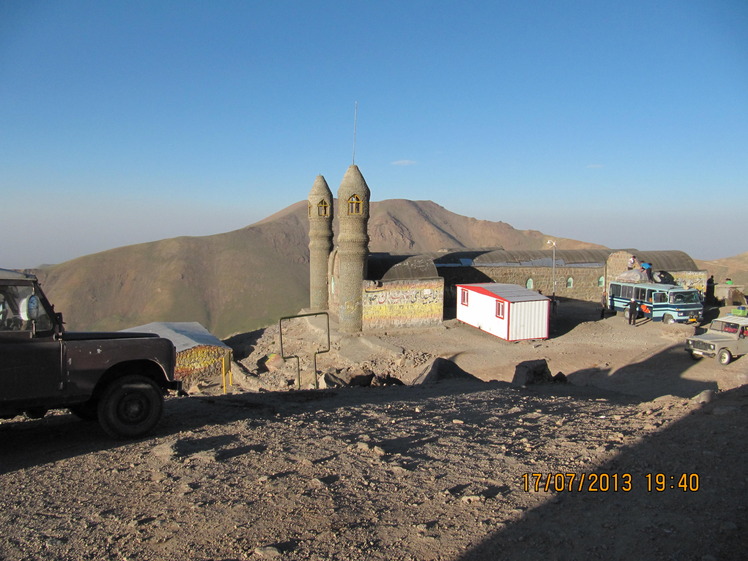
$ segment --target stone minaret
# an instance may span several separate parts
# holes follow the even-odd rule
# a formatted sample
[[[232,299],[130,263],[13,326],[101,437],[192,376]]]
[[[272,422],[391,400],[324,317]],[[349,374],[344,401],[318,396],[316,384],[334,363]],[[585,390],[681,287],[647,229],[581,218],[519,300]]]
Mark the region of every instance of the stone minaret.
[[[328,310],[328,261],[332,248],[333,230],[332,226],[333,218],[333,196],[323,176],[317,175],[308,197],[310,266],[310,308],[316,310]]]
[[[357,165],[351,165],[345,173],[338,191],[338,209],[339,231],[337,240],[339,267],[337,290],[339,295],[339,327],[342,332],[355,333],[362,331],[362,288],[368,254],[368,244],[369,240],[367,231],[369,214],[370,191]]]

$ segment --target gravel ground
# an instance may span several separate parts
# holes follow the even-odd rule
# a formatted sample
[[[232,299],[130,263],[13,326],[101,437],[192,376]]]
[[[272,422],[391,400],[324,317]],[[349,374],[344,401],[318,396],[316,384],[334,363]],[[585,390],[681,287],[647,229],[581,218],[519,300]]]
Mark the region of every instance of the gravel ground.
[[[240,360],[231,394],[223,395],[218,380],[196,380],[189,398],[168,398],[163,420],[151,438],[113,442],[95,425],[58,411],[40,420],[16,420],[0,423],[0,527],[0,559],[233,560],[273,558],[289,559],[394,560],[570,559],[735,560],[745,558],[748,414],[748,358],[720,368],[714,361],[692,362],[682,350],[682,341],[694,328],[645,323],[633,329],[620,316],[599,320],[599,310],[561,305],[550,340],[510,344],[451,321],[436,329],[352,339],[333,338],[331,352],[318,356],[318,370],[347,380],[360,374],[391,375],[409,383],[442,356],[476,377],[415,386],[352,387],[289,391],[297,377],[295,363],[265,357],[279,352],[277,327],[231,339]],[[517,362],[544,357],[553,373],[563,372],[570,383],[518,386],[510,384]],[[289,326],[283,337],[308,350],[325,341],[319,331],[301,323]],[[300,359],[304,387],[312,385],[310,359]]]

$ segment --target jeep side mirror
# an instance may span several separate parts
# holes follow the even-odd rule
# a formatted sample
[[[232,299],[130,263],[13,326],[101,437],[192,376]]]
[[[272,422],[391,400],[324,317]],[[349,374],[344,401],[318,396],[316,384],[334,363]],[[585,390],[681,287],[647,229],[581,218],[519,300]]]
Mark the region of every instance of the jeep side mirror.
[[[64,331],[64,326],[63,315],[59,312],[54,312],[55,324],[55,334],[60,337]]]

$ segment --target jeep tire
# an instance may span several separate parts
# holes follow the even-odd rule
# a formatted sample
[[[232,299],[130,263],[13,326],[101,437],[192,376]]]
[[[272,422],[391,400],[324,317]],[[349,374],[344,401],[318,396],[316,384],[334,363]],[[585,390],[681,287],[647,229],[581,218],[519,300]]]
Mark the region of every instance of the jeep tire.
[[[163,411],[163,393],[157,384],[147,377],[136,375],[131,375],[116,379],[110,383],[104,391],[98,403],[98,421],[106,433],[115,438],[134,438],[144,435],[153,429],[160,419]]]
[[[718,362],[722,365],[727,365],[731,362],[733,357],[729,349],[723,348],[718,352],[717,356]]]

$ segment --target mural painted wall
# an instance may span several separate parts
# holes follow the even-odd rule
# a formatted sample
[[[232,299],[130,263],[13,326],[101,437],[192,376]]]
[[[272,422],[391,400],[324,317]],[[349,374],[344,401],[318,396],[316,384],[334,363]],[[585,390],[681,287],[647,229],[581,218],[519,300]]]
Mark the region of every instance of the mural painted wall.
[[[391,328],[421,327],[441,324],[443,314],[444,282],[442,278],[435,279],[401,280],[372,282],[365,282],[362,295],[363,305],[363,330],[373,330]]]

